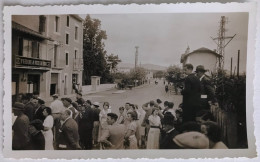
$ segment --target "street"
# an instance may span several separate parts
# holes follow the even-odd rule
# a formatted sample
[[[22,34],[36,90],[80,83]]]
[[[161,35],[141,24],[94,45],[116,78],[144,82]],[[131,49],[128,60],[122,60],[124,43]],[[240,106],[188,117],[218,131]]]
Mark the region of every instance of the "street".
[[[156,85],[153,80],[152,82],[151,80],[151,84],[148,84],[142,85],[131,90],[128,89],[124,90],[120,90],[114,89],[84,96],[82,97],[86,100],[91,100],[92,104],[94,102],[98,102],[100,103],[100,107],[102,107],[103,102],[107,101],[108,102],[109,102],[113,113],[119,113],[118,109],[120,106],[124,106],[126,102],[132,103],[133,104],[137,104],[139,108],[139,112],[144,115],[144,113],[141,107],[145,103],[152,100],[160,99],[162,102],[166,101],[170,101],[174,103],[174,109],[178,108],[178,106],[182,101],[182,96],[180,95],[172,95],[169,91],[167,95],[164,89],[164,87],[163,80],[158,80],[158,84]],[[163,102],[162,104],[161,106],[163,106]],[[72,99],[75,100],[75,98]]]

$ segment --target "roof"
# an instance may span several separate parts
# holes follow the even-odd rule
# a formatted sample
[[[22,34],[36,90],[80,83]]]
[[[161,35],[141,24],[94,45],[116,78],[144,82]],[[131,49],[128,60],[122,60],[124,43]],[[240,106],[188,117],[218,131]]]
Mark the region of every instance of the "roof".
[[[182,64],[184,60],[190,55],[196,53],[210,53],[216,55],[218,57],[222,57],[220,54],[216,53],[216,52],[204,47],[203,47],[201,48],[200,48],[191,52],[187,54],[182,54],[181,57],[181,62]]]
[[[12,22],[12,29],[22,32],[27,34],[32,35],[39,38],[44,39],[46,39],[51,40],[51,39],[46,37],[40,33],[33,30],[24,26],[13,21]]]
[[[82,21],[80,22],[84,21],[84,19],[80,17],[80,16],[76,14],[74,14],[70,15],[79,21]]]

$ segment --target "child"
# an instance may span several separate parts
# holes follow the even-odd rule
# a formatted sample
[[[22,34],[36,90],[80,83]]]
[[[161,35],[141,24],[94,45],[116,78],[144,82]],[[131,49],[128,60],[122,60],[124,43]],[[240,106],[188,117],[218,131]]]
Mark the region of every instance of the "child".
[[[124,107],[119,107],[119,113],[117,123],[120,124],[124,124],[125,116],[124,111]]]

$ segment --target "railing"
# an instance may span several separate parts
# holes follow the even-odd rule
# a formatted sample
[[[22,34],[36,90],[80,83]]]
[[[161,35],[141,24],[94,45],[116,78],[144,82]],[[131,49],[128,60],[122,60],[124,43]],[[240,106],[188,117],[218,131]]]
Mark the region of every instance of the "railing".
[[[81,58],[76,58],[78,59],[74,59],[73,62],[73,70],[75,70],[82,71],[83,69],[83,59]]]

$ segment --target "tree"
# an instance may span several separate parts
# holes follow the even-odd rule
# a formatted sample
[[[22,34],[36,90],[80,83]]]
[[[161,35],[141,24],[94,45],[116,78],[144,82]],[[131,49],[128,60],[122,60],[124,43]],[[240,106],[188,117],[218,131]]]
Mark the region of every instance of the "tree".
[[[157,71],[155,72],[153,77],[156,78],[163,78],[165,75],[166,74],[162,71]]]
[[[111,78],[109,73],[109,69],[107,69],[107,64],[105,56],[106,56],[106,52],[104,48],[105,46],[103,40],[107,39],[106,31],[102,30],[101,29],[101,21],[97,19],[93,19],[88,15],[87,15],[83,23],[83,56],[84,62],[83,67],[84,65],[83,78],[83,83],[84,85],[92,83],[91,82],[91,76],[101,76],[101,83],[104,83],[110,80],[109,78]]]
[[[117,69],[116,68],[119,62],[121,62],[121,61],[118,56],[118,55],[111,54],[106,57],[107,58],[107,62],[108,68],[109,68],[111,73],[115,73]]]
[[[146,75],[147,74],[145,69],[141,67],[137,67],[131,70],[129,76],[130,74],[130,78],[134,81],[135,80],[141,81],[145,79]]]

